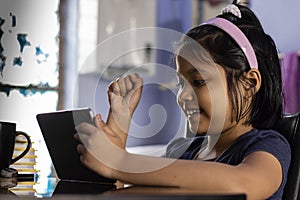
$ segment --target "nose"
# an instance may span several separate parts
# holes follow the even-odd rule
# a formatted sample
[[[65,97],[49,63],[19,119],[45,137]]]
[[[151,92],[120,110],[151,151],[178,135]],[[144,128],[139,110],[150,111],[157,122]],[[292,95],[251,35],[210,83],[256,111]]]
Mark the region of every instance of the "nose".
[[[187,101],[192,101],[194,97],[194,91],[190,84],[188,83],[186,83],[178,92],[178,101],[184,102]]]

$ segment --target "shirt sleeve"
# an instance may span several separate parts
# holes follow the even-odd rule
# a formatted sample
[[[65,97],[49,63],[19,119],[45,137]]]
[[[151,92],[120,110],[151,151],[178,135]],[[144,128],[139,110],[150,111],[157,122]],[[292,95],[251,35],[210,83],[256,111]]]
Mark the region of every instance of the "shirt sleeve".
[[[267,152],[271,154],[278,159],[283,169],[287,168],[288,169],[291,158],[291,153],[290,146],[287,140],[280,134],[274,131],[265,131],[260,134],[259,137],[257,137],[255,142],[254,142],[250,145],[249,146],[245,152],[245,157],[254,152],[259,151],[263,151]]]
[[[283,174],[283,182],[281,183],[285,184],[287,177],[289,167],[291,160],[291,151],[290,146],[288,142],[284,137],[284,136],[277,132],[273,131],[269,130],[271,131],[266,131],[260,132],[258,137],[256,139],[252,144],[248,146],[244,155],[244,158],[248,156],[250,154],[254,152],[261,151],[267,152],[271,154],[275,157],[277,158],[281,165]]]

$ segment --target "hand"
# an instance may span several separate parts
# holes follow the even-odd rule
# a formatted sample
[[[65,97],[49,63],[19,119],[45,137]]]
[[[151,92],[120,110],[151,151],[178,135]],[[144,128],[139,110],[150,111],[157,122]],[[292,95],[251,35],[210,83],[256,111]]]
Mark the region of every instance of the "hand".
[[[125,113],[128,117],[130,116],[131,117],[139,102],[141,97],[142,92],[143,80],[136,74],[131,74],[124,77],[120,77],[115,81],[111,83],[108,90],[109,102],[111,107],[111,111],[115,114],[119,114],[124,115]]]
[[[84,165],[97,173],[102,175],[108,178],[113,178],[113,172],[115,167],[119,166],[119,160],[122,160],[122,155],[126,152],[120,148],[123,144],[119,136],[110,129],[102,120],[99,114],[95,118],[95,122],[96,126],[86,123],[81,124],[76,127],[77,133],[73,137],[78,140],[82,143],[77,146],[77,150],[80,155],[80,160]]]
[[[138,104],[140,100],[142,92],[143,80],[136,74],[131,74],[124,77],[119,78],[115,81],[111,83],[108,90],[108,94],[110,106],[110,109],[108,117],[107,124],[114,132],[118,134],[121,139],[123,143],[123,150],[126,146],[127,137],[132,115]]]
[[[112,143],[118,147],[123,149],[123,144],[121,138],[106,124],[105,123],[102,119],[101,115],[99,114],[97,114],[94,119],[96,127],[100,128],[107,137]]]

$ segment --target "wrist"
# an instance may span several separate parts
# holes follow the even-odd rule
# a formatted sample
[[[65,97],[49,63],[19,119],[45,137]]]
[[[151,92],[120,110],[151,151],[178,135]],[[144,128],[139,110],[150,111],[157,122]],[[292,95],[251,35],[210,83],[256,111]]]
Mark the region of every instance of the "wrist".
[[[131,118],[130,116],[122,114],[118,114],[111,111],[110,111],[108,115],[107,121],[107,125],[115,131],[117,132],[121,132],[127,134],[130,126]]]
[[[124,180],[123,179],[124,173],[126,173],[126,171],[124,171],[124,163],[126,163],[127,159],[127,158],[129,155],[128,151],[122,150],[121,154],[119,151],[119,156],[114,157],[118,159],[115,160],[115,166],[113,166],[110,174],[110,178],[113,179],[121,181],[126,181]]]
[[[120,138],[122,143],[120,147],[125,150],[128,133],[130,125],[130,120],[122,120],[119,118],[120,119],[115,119],[115,115],[111,112],[110,111],[107,120],[107,126],[111,128],[113,132],[115,132]]]
[[[126,108],[126,109],[119,108],[118,110],[118,108],[114,108],[110,107],[109,112],[110,113],[114,113],[112,114],[120,116],[124,118],[127,117],[125,118],[130,118],[132,117],[135,110],[135,109]]]

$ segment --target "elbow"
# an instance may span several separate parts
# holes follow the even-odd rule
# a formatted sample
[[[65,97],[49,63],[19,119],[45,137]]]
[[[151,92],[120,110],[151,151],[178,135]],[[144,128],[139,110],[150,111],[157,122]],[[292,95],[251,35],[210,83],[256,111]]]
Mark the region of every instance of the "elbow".
[[[233,194],[242,194],[246,195],[247,200],[268,199],[267,198],[271,196],[268,192],[264,191],[264,188],[257,188],[257,186],[250,180],[244,179],[236,181],[232,184],[228,184],[226,188],[227,192]]]
[[[237,183],[229,184],[225,187],[227,188],[223,188],[226,190],[226,193],[233,194],[241,194],[246,195],[247,199],[248,200],[249,200],[249,195],[250,197],[252,192],[251,189],[246,185],[248,184],[243,183],[235,182]]]

